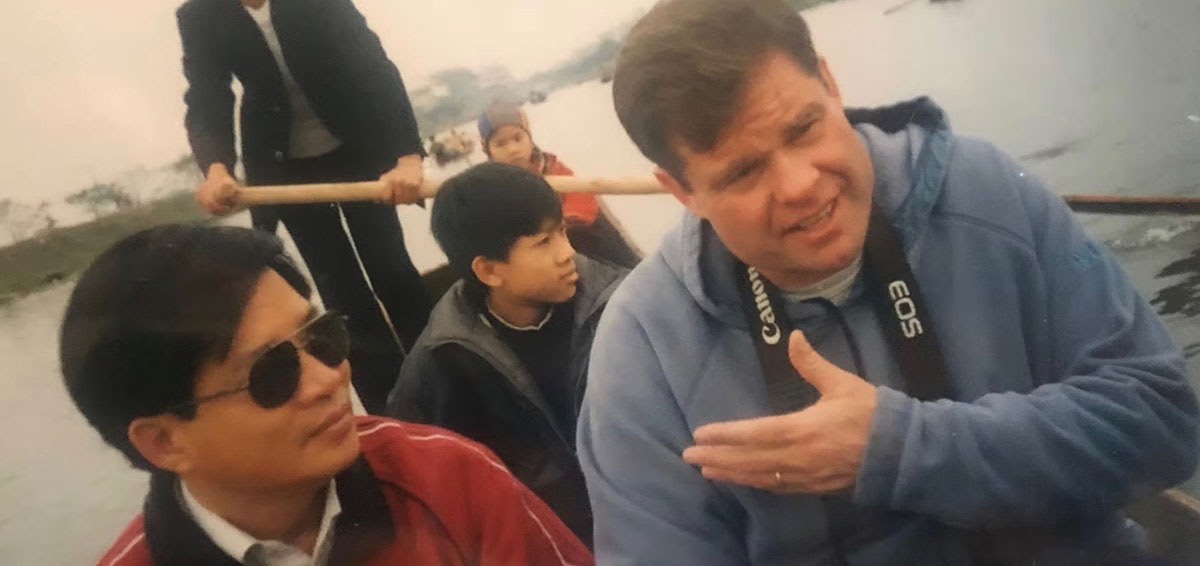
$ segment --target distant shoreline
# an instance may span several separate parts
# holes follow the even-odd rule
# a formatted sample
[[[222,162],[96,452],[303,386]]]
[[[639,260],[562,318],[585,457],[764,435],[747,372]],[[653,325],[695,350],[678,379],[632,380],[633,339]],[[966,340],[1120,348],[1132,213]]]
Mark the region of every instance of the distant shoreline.
[[[98,218],[89,222],[50,230],[36,237],[20,241],[0,248],[0,302],[1,306],[55,283],[72,277],[87,266],[94,257],[120,239],[132,233],[164,223],[205,221],[213,218],[196,205],[191,191],[183,191],[158,200]]]
[[[89,222],[49,230],[37,236],[0,247],[0,307],[58,282],[71,278],[84,268],[99,253],[126,235],[163,223],[204,221],[213,219],[194,203],[191,191],[183,191],[160,199],[98,218]],[[837,0],[788,0],[789,4],[799,12]],[[602,65],[588,65],[590,71],[600,72]],[[592,80],[591,74],[584,73],[582,80]]]

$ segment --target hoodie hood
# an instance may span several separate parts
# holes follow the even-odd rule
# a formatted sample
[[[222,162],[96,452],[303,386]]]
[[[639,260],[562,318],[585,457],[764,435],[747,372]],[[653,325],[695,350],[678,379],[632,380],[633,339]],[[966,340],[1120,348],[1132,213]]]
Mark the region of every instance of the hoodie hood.
[[[922,97],[890,106],[871,109],[848,109],[845,113],[869,152],[875,176],[873,198],[899,232],[911,261],[911,249],[941,192],[952,147],[952,136],[943,111],[930,98]],[[736,283],[732,275],[735,258],[717,237],[708,222],[688,211],[677,226],[665,236],[659,252],[668,266],[683,283],[700,307],[726,324],[741,328],[747,326],[738,304]]]

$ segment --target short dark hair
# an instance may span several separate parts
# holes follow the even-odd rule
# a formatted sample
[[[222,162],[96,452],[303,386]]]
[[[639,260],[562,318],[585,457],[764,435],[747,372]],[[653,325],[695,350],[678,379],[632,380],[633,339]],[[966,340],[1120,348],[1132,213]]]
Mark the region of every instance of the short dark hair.
[[[638,148],[649,159],[684,183],[682,162],[670,143],[675,139],[698,151],[711,150],[738,109],[749,77],[771,51],[778,50],[790,56],[805,72],[820,77],[819,62],[807,25],[798,12],[779,0],[666,0],[656,5],[632,28],[620,51],[613,78],[613,102],[621,123]]]
[[[469,290],[479,298],[487,291],[471,270],[471,263],[478,256],[501,261],[506,260],[517,239],[542,231],[548,221],[558,222],[563,218],[561,201],[558,195],[542,177],[519,167],[495,162],[489,162],[474,166],[444,182],[435,197],[431,213],[431,228],[435,238],[456,274],[465,280]]]
[[[128,440],[128,425],[137,418],[159,414],[169,407],[191,401],[196,374],[204,361],[227,357],[243,311],[259,278],[268,268],[275,271],[306,299],[312,294],[307,281],[274,236],[245,228],[176,224],[148,229],[124,238],[99,255],[82,274],[71,295],[60,331],[60,362],[67,389],[80,411],[106,442],[121,451],[136,468],[153,469]],[[182,418],[194,418],[194,408],[176,410]]]

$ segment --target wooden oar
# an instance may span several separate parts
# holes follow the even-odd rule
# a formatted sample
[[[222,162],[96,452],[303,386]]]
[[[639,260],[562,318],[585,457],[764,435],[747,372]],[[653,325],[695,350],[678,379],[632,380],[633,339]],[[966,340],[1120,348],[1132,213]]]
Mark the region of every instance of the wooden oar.
[[[1099,195],[1065,195],[1064,199],[1074,211],[1084,213],[1133,215],[1200,215],[1200,198],[1192,197],[1130,197]]]
[[[250,206],[255,205],[362,201],[384,201],[389,194],[378,181],[365,182],[243,187],[235,198],[238,205]],[[626,195],[652,194],[664,192],[661,185],[652,177],[606,178],[592,178],[568,176],[547,176],[546,180],[557,192]],[[442,181],[427,179],[419,192],[424,199],[434,197]]]
[[[240,190],[236,203],[248,206],[252,205],[354,201],[383,201],[388,194],[377,180],[368,182],[246,187]],[[1062,197],[1076,212],[1089,213],[1135,215],[1167,214],[1182,215],[1200,215],[1200,197],[1137,197],[1075,194]],[[664,188],[652,177],[626,177],[622,178],[557,176],[546,176],[547,181],[557,191],[565,193],[581,193],[619,195],[638,195],[662,193]],[[420,191],[423,198],[433,198],[442,181],[427,180]]]

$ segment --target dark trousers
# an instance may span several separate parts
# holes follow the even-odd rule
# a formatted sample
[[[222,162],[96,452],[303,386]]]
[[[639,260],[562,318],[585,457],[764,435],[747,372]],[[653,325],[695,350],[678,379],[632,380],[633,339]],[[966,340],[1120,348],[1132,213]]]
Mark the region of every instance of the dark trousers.
[[[350,359],[354,386],[368,412],[379,415],[398,374],[405,352],[410,348],[427,323],[431,306],[418,271],[413,264],[405,245],[402,229],[393,206],[374,203],[355,203],[282,205],[252,209],[252,220],[257,228],[274,231],[273,215],[282,220],[310,271],[325,306],[347,315],[352,344]],[[255,184],[294,184],[375,180],[387,169],[363,164],[354,151],[344,146],[328,154],[308,159],[291,160],[283,164],[277,173],[255,179]],[[343,227],[340,215],[344,215],[349,234]]]

